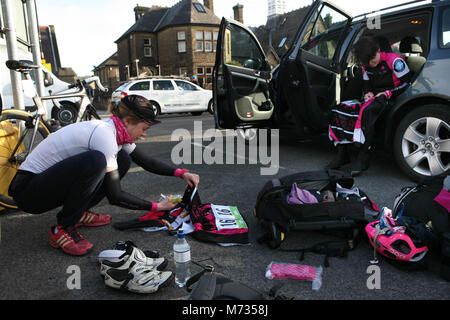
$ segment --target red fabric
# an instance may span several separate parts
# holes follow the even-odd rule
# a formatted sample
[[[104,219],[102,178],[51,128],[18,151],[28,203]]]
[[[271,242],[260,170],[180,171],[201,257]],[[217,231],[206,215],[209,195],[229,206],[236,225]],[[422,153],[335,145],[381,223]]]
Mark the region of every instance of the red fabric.
[[[449,212],[450,212],[450,193],[446,189],[442,189],[438,196],[433,200],[435,201],[443,207]]]
[[[114,115],[110,117],[113,121],[115,125],[117,134],[116,133],[117,144],[120,145],[126,144],[130,144],[133,142],[132,141],[126,128],[121,119]]]

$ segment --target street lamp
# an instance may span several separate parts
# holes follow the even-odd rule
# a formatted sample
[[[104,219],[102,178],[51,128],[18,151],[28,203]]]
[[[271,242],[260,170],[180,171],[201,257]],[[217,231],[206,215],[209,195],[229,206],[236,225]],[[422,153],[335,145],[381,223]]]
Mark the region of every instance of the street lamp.
[[[125,65],[124,68],[127,69],[127,80],[131,79],[130,78],[130,73],[129,66],[127,65]]]
[[[139,71],[138,67],[139,59],[135,59],[136,67],[136,77],[139,77]]]

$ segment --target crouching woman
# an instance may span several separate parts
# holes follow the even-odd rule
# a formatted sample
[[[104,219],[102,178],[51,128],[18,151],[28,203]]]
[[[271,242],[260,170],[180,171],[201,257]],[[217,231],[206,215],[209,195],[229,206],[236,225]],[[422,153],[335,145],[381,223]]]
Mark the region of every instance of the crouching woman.
[[[80,234],[77,227],[82,226],[98,226],[108,224],[111,219],[110,215],[93,213],[90,209],[96,205],[106,196],[111,204],[134,210],[170,210],[175,206],[168,198],[158,203],[144,200],[122,190],[120,182],[130,167],[132,161],[147,171],[160,175],[181,177],[190,185],[198,186],[199,176],[182,169],[178,169],[151,157],[134,143],[145,135],[147,130],[153,125],[159,122],[155,120],[152,105],[147,99],[136,95],[131,95],[124,98],[117,104],[113,104],[112,115],[110,119],[75,123],[65,127],[51,134],[34,149],[20,167],[10,187],[9,193],[13,197],[20,209],[28,213],[39,214],[63,206],[57,214],[57,225],[50,228],[50,243],[53,247],[58,248],[71,255],[84,255],[94,246]]]

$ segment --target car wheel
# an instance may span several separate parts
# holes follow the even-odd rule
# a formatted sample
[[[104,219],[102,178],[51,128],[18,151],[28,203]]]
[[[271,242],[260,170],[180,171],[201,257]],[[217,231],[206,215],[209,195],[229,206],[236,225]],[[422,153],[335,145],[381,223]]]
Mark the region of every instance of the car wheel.
[[[214,114],[214,107],[213,100],[211,99],[208,104],[208,111],[210,114]]]
[[[159,105],[158,103],[154,101],[150,101],[152,104],[155,117],[155,118],[159,116],[161,114],[161,110]]]
[[[77,108],[73,105],[69,103],[63,103],[65,102],[61,103],[61,108],[57,108],[55,119],[58,120],[61,126],[65,126],[73,123],[76,122],[77,116],[78,116],[78,112]]]
[[[394,137],[394,154],[397,162],[402,170],[415,181],[421,182],[429,180],[434,177],[444,175],[450,171],[450,113],[448,107],[444,105],[433,104],[423,106],[407,114],[400,122]]]

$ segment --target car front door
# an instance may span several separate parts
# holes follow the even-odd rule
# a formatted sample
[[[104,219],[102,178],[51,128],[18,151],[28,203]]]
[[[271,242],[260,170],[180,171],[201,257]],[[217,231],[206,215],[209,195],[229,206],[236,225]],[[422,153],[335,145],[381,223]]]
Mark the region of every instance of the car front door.
[[[216,52],[216,60],[213,75],[213,95],[214,99],[216,128],[221,129],[226,129],[260,127],[268,127],[274,108],[269,97],[269,84],[271,77],[271,70],[260,45],[251,30],[239,23],[222,18],[218,39],[218,44]]]
[[[177,86],[177,90],[179,91],[179,95],[181,106],[182,111],[185,112],[197,111],[201,109],[201,104],[202,102],[198,95],[199,91],[195,85],[186,81],[182,80],[173,80]]]
[[[342,65],[341,64],[343,44],[349,33],[352,17],[343,11],[323,1],[315,1],[297,33],[297,37],[293,44],[281,61],[277,82],[278,93],[287,104],[298,123],[302,123],[314,130],[319,130],[327,127],[331,108],[340,102]]]

